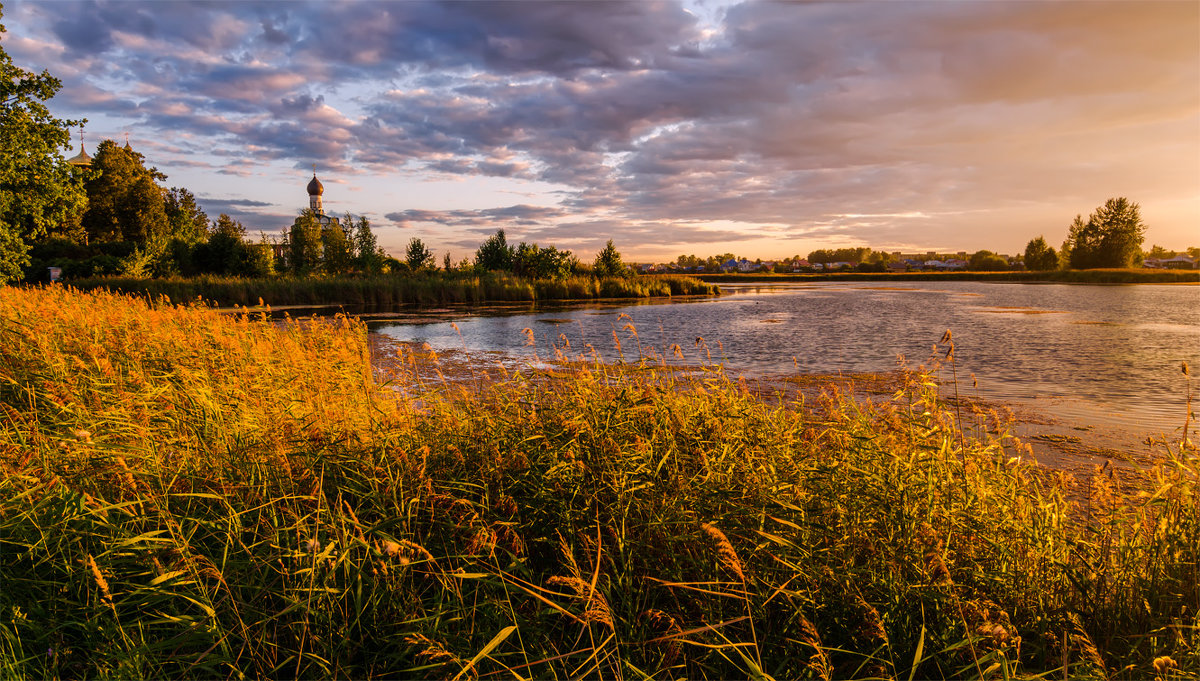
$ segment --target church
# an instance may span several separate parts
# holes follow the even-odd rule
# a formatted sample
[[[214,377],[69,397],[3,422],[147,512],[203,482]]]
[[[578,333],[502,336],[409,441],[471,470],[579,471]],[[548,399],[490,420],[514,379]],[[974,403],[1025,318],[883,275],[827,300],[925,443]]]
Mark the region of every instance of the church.
[[[313,176],[307,186],[307,190],[309,197],[309,207],[323,228],[335,223],[340,226],[340,222],[338,218],[325,215],[323,211],[323,207],[322,198],[324,189],[322,184],[317,177],[314,166]]]
[[[324,239],[323,235],[313,234],[304,235],[307,229],[311,229],[312,223],[306,221],[310,215],[319,226],[319,231],[323,234],[330,230],[336,230],[345,234],[345,230],[339,218],[325,214],[323,207],[323,198],[324,188],[317,176],[314,165],[313,175],[306,188],[309,198],[308,211],[298,216],[287,230],[284,242],[272,245],[276,259],[285,267],[290,267],[293,250],[292,246],[299,238],[311,244],[316,250],[312,257],[320,258]]]

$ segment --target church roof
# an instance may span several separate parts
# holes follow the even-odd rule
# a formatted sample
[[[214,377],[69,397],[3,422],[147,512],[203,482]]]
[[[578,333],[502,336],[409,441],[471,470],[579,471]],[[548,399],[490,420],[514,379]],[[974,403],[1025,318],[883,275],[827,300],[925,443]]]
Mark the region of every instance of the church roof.
[[[79,154],[67,160],[68,163],[78,166],[90,166],[92,163],[92,157],[88,155],[81,142]]]
[[[323,194],[323,186],[314,173],[312,180],[307,184],[307,191],[309,195],[319,195]]]

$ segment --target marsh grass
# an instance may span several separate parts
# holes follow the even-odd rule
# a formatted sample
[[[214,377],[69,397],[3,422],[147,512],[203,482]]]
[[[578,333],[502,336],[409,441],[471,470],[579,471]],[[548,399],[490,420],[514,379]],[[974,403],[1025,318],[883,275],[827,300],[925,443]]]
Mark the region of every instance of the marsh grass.
[[[540,348],[536,367],[473,382],[447,380],[436,352],[419,348],[372,359],[364,325],[352,319],[271,322],[110,294],[57,288],[0,290],[0,669],[7,678],[103,677],[838,678],[1193,678],[1200,669],[1197,624],[1200,511],[1195,450],[1167,446],[1141,488],[1129,489],[1106,467],[1083,479],[1025,463],[1026,446],[1002,432],[966,437],[929,371],[902,372],[891,399],[862,400],[834,384],[810,397],[795,392],[764,396],[705,360],[708,347],[644,349],[619,366],[595,363],[584,349]]]
[[[205,300],[221,306],[252,306],[262,302],[269,305],[324,305],[329,304],[374,306],[417,305],[427,306],[460,303],[525,302],[611,298],[639,298],[690,295],[715,295],[718,287],[690,277],[661,277],[599,278],[578,276],[560,280],[532,280],[501,273],[474,275],[435,272],[409,276],[341,277],[290,277],[248,278],[207,275],[189,278],[144,279],[121,277],[106,277],[72,281],[72,287],[83,290],[101,289],[144,296],[151,301],[166,296],[174,301]]]

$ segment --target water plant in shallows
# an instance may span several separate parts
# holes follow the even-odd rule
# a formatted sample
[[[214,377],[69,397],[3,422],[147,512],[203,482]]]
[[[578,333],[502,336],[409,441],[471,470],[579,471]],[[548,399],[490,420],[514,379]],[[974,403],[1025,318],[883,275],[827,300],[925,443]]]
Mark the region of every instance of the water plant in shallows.
[[[479,380],[459,380],[431,349],[374,347],[355,319],[270,320],[111,294],[58,288],[0,290],[0,669],[12,678],[88,677],[619,678],[1193,678],[1200,670],[1196,613],[1200,598],[1200,461],[1189,443],[1172,442],[1142,477],[1123,477],[1109,465],[1083,477],[1030,464],[1026,445],[1005,432],[966,431],[928,372],[905,371],[887,397],[865,400],[839,387],[765,394],[707,361],[705,347],[657,349],[625,341],[625,364],[600,364],[586,348],[538,348],[537,364],[479,369]]]

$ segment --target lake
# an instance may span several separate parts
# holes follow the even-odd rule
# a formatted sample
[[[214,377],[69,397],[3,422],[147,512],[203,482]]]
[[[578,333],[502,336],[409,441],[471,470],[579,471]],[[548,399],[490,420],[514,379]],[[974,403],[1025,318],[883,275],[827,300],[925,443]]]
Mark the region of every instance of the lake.
[[[1187,386],[1181,361],[1200,372],[1200,287],[1183,285],[1095,285],[929,282],[899,284],[818,282],[801,284],[722,285],[723,295],[716,298],[494,311],[484,315],[470,310],[442,311],[428,324],[418,315],[407,315],[403,322],[371,321],[371,330],[398,341],[430,344],[436,350],[460,350],[534,362],[553,356],[555,345],[571,356],[593,351],[606,362],[619,359],[614,333],[627,360],[638,358],[638,342],[678,364],[717,361],[746,377],[769,378],[797,374],[877,373],[896,369],[900,360],[914,367],[930,360],[932,348],[949,329],[953,336],[960,390],[967,395],[1018,406],[1070,423],[1080,430],[1099,429],[1127,446],[1148,436],[1167,435],[1177,441],[1185,418]],[[686,359],[676,360],[667,348],[678,344]],[[535,343],[531,346],[525,328],[533,332]]]

